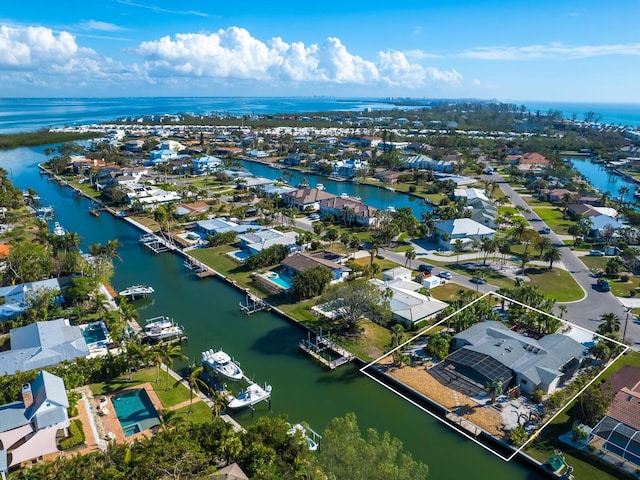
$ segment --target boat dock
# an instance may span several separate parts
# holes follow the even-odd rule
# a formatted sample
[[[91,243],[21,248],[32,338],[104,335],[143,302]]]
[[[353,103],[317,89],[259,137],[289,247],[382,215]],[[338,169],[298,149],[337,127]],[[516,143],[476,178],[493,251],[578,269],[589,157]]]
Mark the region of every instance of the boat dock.
[[[186,268],[194,272],[198,278],[204,278],[216,275],[216,271],[209,267],[202,262],[190,256],[187,256],[183,263]]]
[[[246,294],[246,299],[244,304],[241,302],[239,303],[240,309],[248,315],[261,311],[266,310],[270,310],[271,306],[265,301],[259,297],[247,291]]]
[[[167,238],[163,236],[159,236],[153,233],[147,233],[139,238],[140,243],[144,246],[150,250],[155,253],[160,253],[168,251],[172,251],[176,249],[176,247],[171,238]]]
[[[300,341],[299,348],[309,355],[317,360],[324,365],[332,370],[342,365],[350,362],[355,357],[349,351],[338,345],[329,338],[322,335],[322,333],[314,333],[314,341],[311,340],[312,332],[308,332],[308,338]],[[325,350],[338,356],[338,358],[331,360],[322,354]]]
[[[455,424],[459,426],[464,430],[476,437],[482,433],[481,428],[466,419],[455,414],[450,412],[446,414],[446,419]]]

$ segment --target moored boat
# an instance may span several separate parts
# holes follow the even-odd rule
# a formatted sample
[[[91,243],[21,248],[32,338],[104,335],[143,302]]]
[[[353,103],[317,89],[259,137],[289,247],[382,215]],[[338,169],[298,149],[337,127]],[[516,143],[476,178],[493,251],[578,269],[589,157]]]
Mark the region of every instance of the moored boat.
[[[308,451],[316,451],[318,447],[318,442],[321,436],[311,429],[302,425],[298,423],[293,425],[287,432],[289,435],[294,436],[299,432],[301,433],[305,443],[308,445]]]
[[[53,230],[53,234],[59,236],[63,236],[66,234],[66,230],[61,226],[59,222],[55,222],[54,225]]]
[[[325,189],[325,188],[324,184],[320,183],[319,182],[316,186],[317,191],[318,190],[322,190],[321,191]]]
[[[140,297],[145,297],[149,294],[156,292],[152,287],[144,285],[134,285],[129,287],[124,290],[119,292],[119,296],[129,297],[133,299]]]
[[[147,322],[141,333],[143,341],[153,343],[165,340],[167,340],[183,336],[184,332],[183,326],[176,324],[171,318],[164,316],[159,316],[147,320]]]
[[[267,385],[263,388],[256,384],[250,384],[247,388],[243,390],[236,396],[232,398],[227,407],[230,409],[238,409],[250,407],[264,400],[269,399],[272,389],[270,385]]]
[[[230,380],[241,380],[243,377],[243,373],[239,365],[232,360],[230,356],[221,350],[215,351],[210,350],[202,352],[202,362],[204,367],[210,369],[217,375]]]

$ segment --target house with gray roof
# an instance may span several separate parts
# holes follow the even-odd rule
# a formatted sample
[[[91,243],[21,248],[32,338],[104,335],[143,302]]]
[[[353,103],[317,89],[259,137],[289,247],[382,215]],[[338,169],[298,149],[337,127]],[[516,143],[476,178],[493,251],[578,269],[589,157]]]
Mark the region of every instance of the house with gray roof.
[[[262,228],[259,224],[247,223],[240,224],[221,217],[205,220],[195,222],[195,230],[203,233],[206,235],[210,235],[224,233],[230,231],[234,231],[239,234],[247,232],[251,230],[258,230]]]
[[[76,358],[88,356],[90,352],[79,327],[70,325],[69,319],[60,319],[43,322],[36,322],[25,326],[10,330],[10,338],[11,350],[0,352],[0,375],[13,374],[19,371],[26,371],[43,368],[57,364],[65,360],[72,360]]]
[[[432,297],[421,294],[416,291],[422,287],[419,283],[401,279],[389,280],[385,281],[377,279],[371,279],[370,282],[378,287],[383,292],[388,290],[391,294],[390,301],[390,307],[392,314],[392,319],[406,325],[410,325],[430,317],[434,315],[448,306],[448,304]]]
[[[33,381],[22,386],[22,396],[21,400],[0,406],[0,441],[2,445],[0,452],[0,472],[4,474],[8,467],[16,466],[25,461],[58,451],[56,437],[58,431],[62,429],[67,437],[68,433],[69,419],[67,411],[69,403],[64,382],[61,378],[44,371],[40,371]]]
[[[15,285],[0,287],[0,300],[2,300],[0,307],[0,321],[6,320],[17,316],[23,313],[29,306],[33,297],[46,292],[61,292],[60,281],[56,278],[44,280]],[[56,298],[56,303],[62,303],[62,297]]]
[[[292,275],[317,267],[321,267],[330,271],[332,276],[331,283],[335,283],[343,281],[352,271],[350,268],[335,261],[324,258],[323,252],[318,252],[322,255],[317,255],[313,253],[298,252],[283,259],[281,263]]]
[[[478,323],[454,336],[452,344],[453,351],[444,361],[461,374],[482,385],[497,382],[502,383],[503,390],[510,386],[519,386],[523,393],[531,394],[536,390],[541,390],[546,394],[553,393],[575,373],[584,355],[585,347],[575,340],[567,336],[558,334],[549,334],[537,340],[508,329],[505,325],[496,321],[486,321]]]
[[[296,241],[298,234],[295,232],[283,232],[273,229],[263,229],[253,232],[249,232],[238,235],[241,247],[246,250],[252,255],[261,251],[264,249],[277,244],[288,246],[292,252],[297,249]]]
[[[441,221],[436,223],[436,230],[439,242],[439,246],[443,249],[448,251],[453,250],[456,240],[461,240],[464,247],[470,246],[475,238],[480,242],[486,238],[493,238],[495,233],[494,230],[470,218],[459,218],[457,219]]]

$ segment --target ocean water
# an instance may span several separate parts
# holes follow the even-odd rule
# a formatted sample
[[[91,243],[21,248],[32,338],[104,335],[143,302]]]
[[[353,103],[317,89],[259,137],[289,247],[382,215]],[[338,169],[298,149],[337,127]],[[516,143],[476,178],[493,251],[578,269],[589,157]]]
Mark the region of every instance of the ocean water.
[[[32,131],[44,128],[87,124],[113,120],[121,117],[160,114],[192,113],[199,114],[219,113],[242,114],[266,114],[341,111],[357,112],[368,109],[379,110],[410,107],[397,107],[384,99],[311,97],[307,98],[295,98],[273,97],[268,98],[248,97],[133,97],[131,98],[0,98],[0,133],[10,133],[22,131]]]
[[[10,133],[22,131],[32,131],[43,128],[86,124],[114,120],[120,117],[157,114],[193,113],[197,114],[220,113],[243,114],[266,114],[340,111],[357,112],[369,109],[380,110],[399,108],[410,109],[414,107],[404,105],[399,107],[388,100],[380,98],[282,97],[134,97],[130,98],[0,98],[0,133]],[[561,103],[557,102],[511,102],[519,105],[524,103],[529,110],[544,113],[551,109],[562,111],[564,116],[569,119],[574,113],[577,119],[583,120],[586,112],[592,111],[601,116],[601,122],[640,127],[640,104]]]
[[[637,127],[640,126],[640,104],[594,103],[543,102],[511,102],[519,105],[523,104],[532,112],[540,111],[540,113],[545,113],[551,110],[558,110],[562,112],[564,118],[571,118],[574,114],[577,120],[584,120],[586,112],[593,112],[601,116],[600,123]]]

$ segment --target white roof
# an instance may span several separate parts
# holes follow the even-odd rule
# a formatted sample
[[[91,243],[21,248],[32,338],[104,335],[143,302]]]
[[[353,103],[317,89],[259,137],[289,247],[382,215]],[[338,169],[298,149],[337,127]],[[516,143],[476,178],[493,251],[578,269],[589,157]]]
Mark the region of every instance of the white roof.
[[[457,237],[471,235],[487,235],[494,234],[495,230],[485,226],[469,218],[463,218],[459,219],[442,221],[437,223],[437,228],[448,233],[452,237],[456,236]]]

